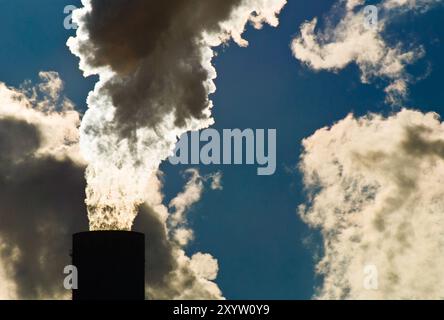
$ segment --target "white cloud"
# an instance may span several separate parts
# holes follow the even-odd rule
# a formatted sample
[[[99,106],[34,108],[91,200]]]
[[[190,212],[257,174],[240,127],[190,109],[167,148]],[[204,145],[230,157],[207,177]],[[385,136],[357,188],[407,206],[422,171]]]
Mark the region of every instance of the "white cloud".
[[[190,176],[182,192],[178,193],[169,203],[169,207],[172,211],[170,215],[169,221],[173,234],[173,238],[182,246],[187,245],[194,237],[193,231],[187,227],[187,223],[186,214],[194,204],[198,202],[201,198],[204,190],[204,183],[209,181],[211,190],[221,190],[222,188],[221,183],[222,175],[221,171],[203,176],[201,176],[198,169],[192,168],[185,171],[186,174]]]
[[[185,186],[183,191],[170,201],[169,207],[174,208],[174,212],[171,216],[170,222],[174,227],[185,222],[185,217],[184,215],[189,208],[198,201],[200,200],[203,190],[203,185],[202,178],[199,173],[198,169],[189,169],[185,172],[191,176]]]
[[[217,261],[209,255],[198,253],[191,258],[187,257],[182,250],[176,251],[176,260],[179,266],[175,271],[175,272],[169,275],[169,281],[171,285],[171,289],[175,292],[172,296],[170,292],[166,295],[162,295],[162,290],[148,291],[148,295],[155,299],[170,299],[185,300],[206,299],[210,300],[215,299],[223,299],[222,293],[217,285],[211,280],[215,279],[218,268]],[[191,272],[195,278],[195,281],[189,281],[190,277],[189,272]]]
[[[317,18],[306,22],[300,27],[300,34],[293,39],[291,46],[294,56],[314,70],[324,70],[337,71],[352,63],[356,64],[360,68],[362,82],[367,83],[376,78],[382,78],[389,82],[388,86],[385,91],[387,95],[386,103],[397,104],[407,96],[407,85],[410,80],[411,76],[407,74],[405,67],[423,56],[424,52],[423,47],[408,48],[401,42],[391,45],[384,38],[384,32],[387,26],[395,16],[405,13],[409,10],[424,11],[441,0],[430,1],[398,0],[384,0],[378,6],[379,10],[377,26],[368,27],[363,5],[365,1],[350,0],[346,2],[343,16],[336,25],[328,24],[324,30],[319,31],[315,30],[318,24]]]
[[[198,275],[204,279],[211,280],[215,280],[217,276],[218,270],[218,265],[217,261],[212,256],[208,254],[197,253],[192,256],[190,264],[191,269]]]
[[[386,0],[383,4],[384,7],[391,9],[395,9],[414,10],[423,11],[427,10],[432,6],[437,4],[441,2],[443,0]]]
[[[22,120],[37,127],[41,136],[40,146],[35,155],[40,156],[50,155],[57,159],[69,158],[80,164],[85,163],[79,154],[79,148],[78,144],[79,138],[78,128],[80,124],[80,114],[72,108],[65,108],[69,100],[61,97],[58,91],[53,88],[55,83],[62,87],[60,78],[56,72],[40,72],[42,81],[38,86],[30,87],[27,81],[27,88],[17,89],[9,87],[4,83],[0,81],[0,119],[10,118],[18,120]],[[38,100],[36,93],[38,89],[49,90],[51,94],[49,101],[46,97]]]
[[[188,243],[194,239],[194,234],[192,230],[188,228],[182,227],[181,228],[175,229],[173,232],[173,238],[179,245],[183,247],[187,245]]]
[[[439,299],[444,297],[444,194],[442,186],[444,182],[444,125],[435,113],[424,114],[417,111],[404,110],[387,118],[377,115],[356,118],[350,115],[330,128],[323,128],[303,141],[304,151],[299,165],[304,177],[304,183],[309,193],[308,204],[300,206],[300,214],[305,222],[321,231],[324,239],[324,255],[317,265],[317,271],[325,277],[317,297],[323,299],[349,298],[354,299]],[[370,289],[365,286],[367,265],[376,267],[378,289]]]
[[[215,173],[210,175],[209,177],[211,181],[211,189],[214,190],[223,190],[222,181],[222,174],[221,172],[217,172]]]
[[[39,73],[39,77],[43,80],[45,80],[37,87],[41,90],[40,91],[48,95],[51,99],[56,100],[60,97],[60,93],[63,89],[63,83],[59,76],[57,72],[49,71],[51,72],[43,72],[43,71]]]

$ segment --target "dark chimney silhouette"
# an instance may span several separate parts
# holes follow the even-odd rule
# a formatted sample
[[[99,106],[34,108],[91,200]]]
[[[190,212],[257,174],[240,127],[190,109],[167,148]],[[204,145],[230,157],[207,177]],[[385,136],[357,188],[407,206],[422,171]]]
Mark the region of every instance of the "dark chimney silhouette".
[[[126,231],[92,231],[73,234],[72,264],[77,268],[78,274],[78,288],[72,291],[72,296],[73,300],[141,300],[145,299],[145,239],[144,234],[136,232]]]

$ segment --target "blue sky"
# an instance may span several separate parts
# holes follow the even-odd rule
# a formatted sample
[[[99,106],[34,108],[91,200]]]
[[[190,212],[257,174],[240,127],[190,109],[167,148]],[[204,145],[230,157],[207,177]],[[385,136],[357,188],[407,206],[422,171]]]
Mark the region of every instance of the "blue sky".
[[[388,113],[394,110],[384,103],[383,85],[377,81],[370,84],[361,84],[357,67],[352,65],[336,73],[323,71],[315,72],[303,65],[291,55],[290,42],[304,21],[327,14],[335,1],[290,1],[280,15],[280,24],[278,28],[265,27],[259,31],[249,27],[244,36],[250,44],[246,49],[233,45],[217,49],[218,55],[214,61],[218,74],[216,81],[217,91],[212,97],[214,104],[213,114],[216,121],[214,128],[221,130],[227,128],[277,128],[277,170],[273,176],[256,176],[256,166],[198,166],[203,173],[219,170],[223,173],[223,190],[205,192],[200,202],[193,207],[189,215],[190,224],[195,231],[196,238],[186,251],[190,253],[198,251],[211,253],[219,262],[219,274],[216,281],[227,299],[309,299],[320,280],[314,273],[314,254],[320,250],[320,236],[316,230],[310,230],[297,216],[297,206],[304,202],[301,177],[296,169],[301,149],[301,140],[322,127],[333,124],[351,112],[361,116],[369,112]],[[79,5],[79,1],[55,0],[0,0],[0,80],[11,86],[18,86],[26,79],[36,80],[39,70],[56,70],[65,82],[65,93],[81,111],[86,109],[86,97],[96,81],[94,77],[84,78],[78,68],[78,59],[70,53],[65,44],[67,39],[75,31],[63,29],[63,8],[68,4]],[[423,15],[409,15],[391,24],[388,31],[391,36],[423,45],[427,54],[407,70],[418,77],[429,69],[430,73],[426,78],[411,85],[407,106],[444,115],[443,96],[443,55],[444,9],[442,6]],[[165,162],[160,168],[165,172],[165,198],[166,202],[181,190],[184,180],[182,173],[188,166],[173,166]]]

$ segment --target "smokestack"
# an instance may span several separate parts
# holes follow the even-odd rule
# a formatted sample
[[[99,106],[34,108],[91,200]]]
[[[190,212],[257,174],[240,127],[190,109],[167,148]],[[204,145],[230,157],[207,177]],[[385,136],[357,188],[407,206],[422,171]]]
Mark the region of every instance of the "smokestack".
[[[73,300],[141,300],[145,299],[145,239],[144,234],[136,232],[126,231],[92,231],[73,234],[72,264],[78,269],[78,289],[73,290]]]

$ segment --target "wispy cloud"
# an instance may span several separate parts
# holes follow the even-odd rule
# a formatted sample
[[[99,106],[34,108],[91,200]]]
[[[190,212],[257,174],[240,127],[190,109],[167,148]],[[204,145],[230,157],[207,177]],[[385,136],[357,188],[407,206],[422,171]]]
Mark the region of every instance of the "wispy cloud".
[[[377,78],[381,78],[389,83],[386,88],[386,102],[392,104],[400,104],[406,97],[408,93],[408,83],[413,79],[406,71],[406,66],[413,63],[426,54],[422,46],[412,47],[407,44],[408,40],[399,40],[393,44],[388,42],[384,37],[388,25],[395,20],[397,16],[413,11],[420,13],[441,2],[441,0],[384,0],[377,3],[378,13],[377,20],[373,27],[369,27],[364,5],[367,1],[357,0],[350,0],[346,1],[339,1],[333,12],[342,12],[338,23],[334,23],[327,19],[327,24],[323,30],[316,30],[319,19],[315,18],[306,22],[300,27],[300,34],[293,39],[291,46],[294,56],[299,60],[314,70],[322,70],[339,71],[354,62],[360,69],[362,83],[368,83]]]

